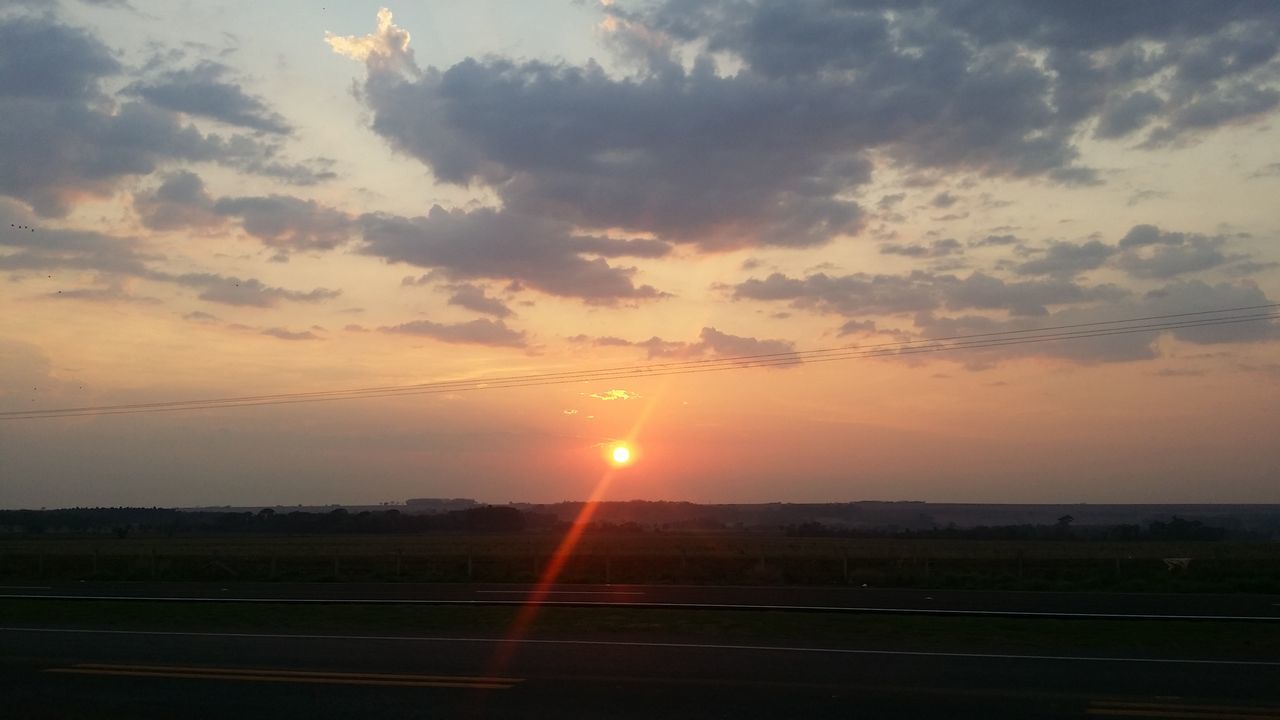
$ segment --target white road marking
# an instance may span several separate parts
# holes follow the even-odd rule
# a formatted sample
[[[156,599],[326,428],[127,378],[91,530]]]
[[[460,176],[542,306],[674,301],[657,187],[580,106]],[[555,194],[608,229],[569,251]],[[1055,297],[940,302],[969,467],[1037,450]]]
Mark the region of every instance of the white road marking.
[[[777,605],[743,603],[688,603],[623,601],[619,602],[556,600],[548,600],[537,603],[545,606],[632,608],[636,609],[743,610],[920,615],[931,615],[1092,619],[1280,622],[1280,616],[1194,615],[1169,614],[1029,611],[855,606]],[[521,606],[529,604],[522,600],[405,599],[351,598],[274,598],[158,596],[13,594],[0,594],[0,599],[28,599],[102,601],[230,603],[295,604],[410,605],[498,606],[505,605]]]
[[[908,651],[757,645],[704,644],[692,643],[620,641],[405,636],[250,633],[125,630],[16,627],[0,627],[0,632],[20,632],[43,633],[255,639],[382,641],[401,642],[475,643],[622,647],[746,651],[790,652],[854,655],[1060,661],[1106,662],[1280,667],[1280,661],[1168,658],[1044,655],[926,651]]]

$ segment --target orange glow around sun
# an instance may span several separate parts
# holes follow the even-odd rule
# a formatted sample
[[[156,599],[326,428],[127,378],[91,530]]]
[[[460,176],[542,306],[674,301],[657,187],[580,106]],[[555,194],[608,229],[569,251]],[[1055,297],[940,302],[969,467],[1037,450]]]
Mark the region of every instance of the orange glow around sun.
[[[626,445],[618,445],[612,449],[611,458],[614,464],[620,466],[628,464],[631,459],[631,451]]]

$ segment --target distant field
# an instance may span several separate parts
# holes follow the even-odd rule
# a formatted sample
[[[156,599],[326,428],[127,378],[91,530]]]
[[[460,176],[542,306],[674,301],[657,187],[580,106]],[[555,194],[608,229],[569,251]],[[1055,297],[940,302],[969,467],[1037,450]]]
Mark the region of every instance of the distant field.
[[[1005,589],[1280,592],[1280,543],[1079,542],[796,538],[759,535],[642,534],[586,536],[561,575],[562,582],[596,582],[831,585],[860,584],[883,587],[939,587]],[[556,546],[555,535],[520,535],[340,536],[127,538],[49,538],[0,540],[0,579],[198,580],[461,581],[526,582],[536,579]],[[1163,558],[1192,558],[1186,569],[1168,570]]]

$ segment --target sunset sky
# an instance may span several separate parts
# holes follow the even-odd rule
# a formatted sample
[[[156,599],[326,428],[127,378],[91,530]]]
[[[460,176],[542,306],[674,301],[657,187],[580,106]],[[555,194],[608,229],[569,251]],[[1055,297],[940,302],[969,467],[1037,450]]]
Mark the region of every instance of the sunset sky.
[[[1280,303],[1280,6],[1273,2],[688,2],[357,2],[0,1],[0,412],[403,385],[859,345]],[[608,497],[715,502],[909,500],[976,502],[1280,502],[1280,330],[1267,321],[1086,340],[724,372],[263,407],[0,422],[0,506],[374,503],[416,497],[469,497],[488,502],[583,500],[606,470],[609,444],[629,439],[634,461],[613,478]]]

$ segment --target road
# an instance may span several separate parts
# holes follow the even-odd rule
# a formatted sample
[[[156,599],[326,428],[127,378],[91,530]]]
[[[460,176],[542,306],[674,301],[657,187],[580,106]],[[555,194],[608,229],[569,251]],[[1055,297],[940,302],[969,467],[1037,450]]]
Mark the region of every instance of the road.
[[[504,662],[503,644],[490,638],[434,638],[319,635],[96,631],[38,628],[0,630],[0,682],[5,716],[17,718],[332,718],[368,717],[763,718],[1006,718],[1038,717],[1280,718],[1280,658],[1275,662],[1164,662],[1134,657],[1127,660],[892,651],[808,646],[777,648],[701,644],[555,640],[527,640],[512,646]]]
[[[550,605],[660,607],[724,609],[781,608],[796,610],[910,614],[1026,616],[1142,617],[1195,619],[1247,618],[1262,621],[1280,621],[1280,596],[1241,594],[1077,593],[933,590],[827,587],[735,587],[608,585],[559,585],[548,588],[543,602]],[[464,605],[522,605],[533,589],[526,585],[435,584],[388,583],[81,583],[58,585],[0,585],[0,598],[7,597],[184,598],[202,601],[264,600],[298,602],[416,603]]]

